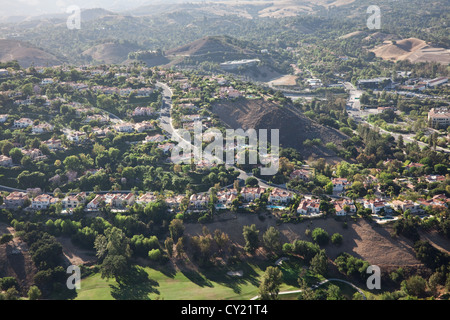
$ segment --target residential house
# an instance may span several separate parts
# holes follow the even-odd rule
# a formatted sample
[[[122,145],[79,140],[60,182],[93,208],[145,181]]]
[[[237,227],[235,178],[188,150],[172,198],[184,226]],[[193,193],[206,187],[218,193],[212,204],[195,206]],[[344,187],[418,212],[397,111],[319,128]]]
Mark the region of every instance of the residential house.
[[[8,114],[0,114],[0,123],[2,123],[6,122],[9,116]]]
[[[27,149],[21,149],[23,156],[27,156],[31,158],[34,161],[38,161],[43,160],[47,158],[47,156],[43,154],[41,150],[36,148],[34,148],[32,149],[27,150]]]
[[[55,81],[51,78],[44,78],[46,79],[42,79],[41,84],[42,85],[53,84],[54,82]]]
[[[136,107],[132,114],[134,116],[150,116],[154,114],[154,112],[153,108],[147,107]]]
[[[345,189],[349,184],[348,180],[344,178],[333,178],[332,180],[333,188],[333,192],[341,192],[345,190]]]
[[[17,128],[25,128],[33,125],[33,121],[31,119],[27,118],[22,118],[18,120],[15,120],[14,123],[14,127]]]
[[[206,194],[194,194],[190,196],[189,203],[190,207],[194,209],[198,209],[205,208],[207,205],[210,199],[209,194],[205,193]]]
[[[427,183],[442,182],[446,180],[446,177],[442,175],[428,175],[424,177],[419,180],[425,180]]]
[[[145,206],[149,203],[154,202],[158,199],[157,198],[153,193],[149,192],[148,192],[140,195],[135,201],[138,204]]]
[[[70,141],[77,143],[81,142],[86,136],[86,134],[85,132],[75,131],[67,134],[67,139]]]
[[[450,125],[450,109],[445,107],[441,107],[443,108],[432,108],[428,113],[428,120],[430,123],[432,127],[444,127],[444,128]]]
[[[61,146],[61,141],[60,139],[56,139],[52,138],[48,140],[43,142],[43,143],[47,145],[50,150],[56,150],[61,149],[62,145]]]
[[[414,202],[410,200],[394,200],[390,202],[390,206],[394,209],[398,211],[400,211],[404,213],[405,211],[410,210],[410,212],[414,214],[421,213],[423,212],[420,202]]]
[[[176,196],[170,197],[165,199],[166,204],[171,208],[174,208],[179,207],[185,197],[184,195],[178,195]]]
[[[337,216],[344,216],[348,214],[354,214],[357,212],[357,208],[352,200],[345,199],[341,199],[333,202],[335,210]]]
[[[290,192],[286,190],[278,188],[274,188],[269,195],[268,200],[269,203],[287,203],[293,199],[293,194]]]
[[[162,150],[165,154],[168,154],[170,150],[171,151],[176,145],[173,143],[172,143],[166,142],[168,143],[161,144],[157,146],[157,148]]]
[[[249,202],[253,201],[256,199],[260,198],[263,193],[264,193],[266,189],[265,188],[257,187],[244,187],[243,189],[242,187],[240,194],[243,196],[244,200],[244,201]]]
[[[391,206],[385,200],[381,199],[376,199],[374,200],[365,200],[363,204],[364,207],[367,208],[371,210],[373,214],[379,214],[383,212],[388,214],[391,210]]]
[[[0,166],[5,167],[9,167],[13,165],[12,158],[4,155],[0,155]]]
[[[292,180],[293,179],[300,179],[306,182],[310,181],[310,180],[312,176],[312,172],[309,170],[301,169],[297,169],[292,172],[290,176]]]
[[[226,189],[222,190],[219,190],[216,195],[217,197],[217,204],[219,204],[219,206],[216,205],[216,208],[224,208],[229,207],[232,205],[232,201],[237,198],[237,190],[235,189]]]
[[[86,199],[86,193],[82,192],[83,193],[79,193],[76,195],[69,195],[65,197],[62,201],[62,207],[65,209],[71,209],[75,208],[80,205],[83,205]]]
[[[147,136],[145,139],[144,143],[151,142],[162,142],[166,140],[166,139],[163,135],[159,134],[157,134],[153,136]]]
[[[151,88],[141,88],[136,90],[136,96],[141,97],[148,97],[155,91]]]
[[[120,132],[124,132],[129,133],[134,132],[133,124],[131,123],[122,123],[118,124],[114,127],[116,131]]]
[[[55,203],[59,200],[47,194],[42,194],[37,196],[31,201],[31,208],[35,210],[47,209],[51,206],[50,205]]]
[[[95,211],[99,209],[103,204],[104,203],[104,199],[103,195],[97,195],[86,205],[86,209],[90,211]]]
[[[320,200],[318,199],[303,199],[297,208],[297,213],[298,213],[302,215],[315,215],[320,214]]]
[[[47,123],[41,123],[43,124],[39,124],[32,127],[32,133],[35,134],[39,134],[52,131],[53,130],[53,126]]]
[[[4,204],[5,204],[7,208],[16,208],[23,207],[24,204],[27,199],[28,201],[28,197],[27,193],[22,192],[14,191],[4,198]]]
[[[152,124],[152,123],[148,121],[144,121],[144,122],[137,123],[134,125],[134,129],[138,132],[141,133],[145,131],[151,130],[155,128]]]

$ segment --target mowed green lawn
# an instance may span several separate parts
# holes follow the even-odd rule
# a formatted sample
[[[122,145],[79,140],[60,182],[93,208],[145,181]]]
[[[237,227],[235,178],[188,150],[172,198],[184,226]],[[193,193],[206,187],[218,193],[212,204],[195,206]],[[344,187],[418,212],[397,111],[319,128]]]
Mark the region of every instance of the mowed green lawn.
[[[159,293],[149,293],[147,296],[151,299],[180,300],[248,300],[258,295],[258,288],[260,279],[265,269],[251,264],[247,264],[238,269],[245,271],[243,277],[231,277],[226,275],[226,272],[212,270],[202,273],[192,272],[183,272],[179,271],[171,274],[166,274],[160,271],[148,267],[140,269],[145,270],[150,279],[157,283],[152,287]],[[114,299],[111,293],[112,287],[117,286],[117,282],[112,279],[107,280],[101,278],[100,274],[96,273],[81,280],[81,289],[77,291],[77,300],[109,300]],[[299,288],[285,283],[281,287],[281,291],[288,290],[294,290]]]

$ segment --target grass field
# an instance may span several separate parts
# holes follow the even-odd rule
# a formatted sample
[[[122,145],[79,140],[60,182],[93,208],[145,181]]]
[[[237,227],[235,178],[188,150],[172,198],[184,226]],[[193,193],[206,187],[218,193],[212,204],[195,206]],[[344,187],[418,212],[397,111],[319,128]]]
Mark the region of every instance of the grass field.
[[[81,289],[77,291],[76,300],[98,300],[125,299],[147,299],[182,300],[248,300],[258,295],[258,287],[261,276],[264,272],[265,267],[260,267],[253,264],[241,264],[234,270],[242,270],[245,274],[241,277],[232,277],[227,275],[225,270],[213,269],[201,272],[193,271],[182,271],[172,272],[168,270],[160,271],[147,267],[138,267],[141,276],[146,274],[151,280],[151,284],[146,287],[142,285],[143,281],[138,281],[135,285],[131,284],[127,287],[120,287],[114,279],[102,279],[98,272],[81,280]],[[300,263],[285,263],[281,268],[284,282],[281,287],[281,291],[298,290],[297,278],[301,267]]]

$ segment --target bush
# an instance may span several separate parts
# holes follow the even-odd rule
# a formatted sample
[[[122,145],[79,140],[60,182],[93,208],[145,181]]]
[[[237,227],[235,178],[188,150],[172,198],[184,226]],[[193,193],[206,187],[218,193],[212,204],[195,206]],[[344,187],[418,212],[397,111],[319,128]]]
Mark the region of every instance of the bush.
[[[148,252],[148,256],[150,260],[155,261],[157,261],[161,259],[162,254],[160,250],[161,249],[153,249]]]
[[[4,291],[6,291],[11,288],[17,288],[18,284],[17,280],[13,277],[5,277],[0,279],[0,289]]]
[[[426,280],[421,277],[417,275],[411,277],[407,280],[402,281],[401,286],[403,291],[409,295],[415,296],[418,297],[422,296],[425,294],[426,286]]]
[[[15,237],[11,234],[3,234],[0,238],[0,244],[4,244],[7,243],[13,239]]]
[[[331,242],[336,245],[341,245],[343,241],[343,237],[342,235],[338,233],[334,233],[331,238]]]
[[[321,228],[315,228],[312,233],[313,240],[320,245],[324,245],[328,243],[329,241],[329,235],[326,231]]]

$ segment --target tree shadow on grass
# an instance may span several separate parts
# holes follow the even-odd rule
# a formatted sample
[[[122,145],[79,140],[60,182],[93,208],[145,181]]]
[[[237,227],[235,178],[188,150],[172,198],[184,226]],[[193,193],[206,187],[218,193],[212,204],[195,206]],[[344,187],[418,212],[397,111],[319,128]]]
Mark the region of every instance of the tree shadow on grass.
[[[121,300],[150,300],[149,295],[152,293],[159,294],[159,292],[155,287],[159,286],[158,282],[150,279],[147,273],[144,269],[134,266],[126,274],[117,279],[117,285],[110,285],[111,290],[111,294],[114,299]]]
[[[202,276],[198,271],[191,269],[186,269],[182,268],[180,270],[186,278],[187,278],[192,282],[201,287],[213,287],[213,284],[209,280]]]
[[[177,272],[174,265],[171,261],[169,261],[165,264],[161,265],[152,265],[151,268],[156,270],[160,272],[165,275],[165,276],[173,279],[175,276]]]
[[[242,292],[241,286],[249,283],[254,286],[258,287],[260,283],[259,278],[259,274],[255,271],[253,266],[247,263],[240,263],[233,267],[232,270],[228,267],[214,268],[204,270],[204,274],[206,278],[212,281],[216,282],[233,290],[234,293],[239,294]],[[227,274],[230,271],[238,271],[238,270],[243,272],[243,276],[235,276]]]

